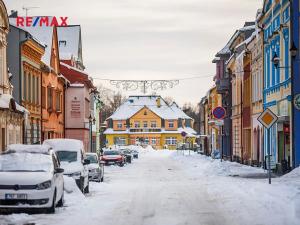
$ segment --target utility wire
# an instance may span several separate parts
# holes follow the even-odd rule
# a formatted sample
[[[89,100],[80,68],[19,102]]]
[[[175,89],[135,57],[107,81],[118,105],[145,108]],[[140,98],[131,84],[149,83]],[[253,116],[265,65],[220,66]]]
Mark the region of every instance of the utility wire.
[[[213,78],[215,76],[211,75],[207,75],[203,76],[196,76],[183,78],[179,78],[165,79],[161,79],[164,80],[191,80],[196,79],[209,78],[209,77]],[[117,80],[122,80],[124,79],[119,79],[113,79],[103,78],[99,78],[93,77],[93,79],[98,80],[106,81]],[[129,80],[125,79],[124,80],[125,81],[141,81],[139,80]],[[141,79],[143,80],[147,80],[148,79]],[[153,80],[148,80],[150,81],[151,81]],[[157,80],[159,80],[158,78]],[[154,79],[153,81],[155,81]]]

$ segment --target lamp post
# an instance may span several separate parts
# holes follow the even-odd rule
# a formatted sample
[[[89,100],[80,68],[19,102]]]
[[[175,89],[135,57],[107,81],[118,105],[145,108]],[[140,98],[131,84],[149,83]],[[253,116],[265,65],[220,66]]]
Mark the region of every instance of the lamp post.
[[[89,119],[89,124],[90,138],[90,152],[92,152],[92,125],[94,125],[96,121],[96,119],[90,115],[88,119]]]

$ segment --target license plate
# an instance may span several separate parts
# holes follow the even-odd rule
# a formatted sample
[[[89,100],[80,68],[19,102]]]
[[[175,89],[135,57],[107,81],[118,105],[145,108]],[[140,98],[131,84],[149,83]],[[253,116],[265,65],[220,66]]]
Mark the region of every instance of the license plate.
[[[114,164],[116,163],[112,161],[107,163],[110,165]]]
[[[10,200],[21,199],[22,200],[27,199],[27,194],[5,194],[5,199]]]

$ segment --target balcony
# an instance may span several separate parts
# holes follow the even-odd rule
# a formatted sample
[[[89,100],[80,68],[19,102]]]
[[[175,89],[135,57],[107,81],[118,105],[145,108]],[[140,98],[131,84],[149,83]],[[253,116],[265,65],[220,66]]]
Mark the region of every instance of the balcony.
[[[225,93],[225,92],[230,90],[230,82],[229,78],[221,78],[221,79],[216,81],[216,88],[218,93],[221,94]]]
[[[161,132],[161,129],[159,128],[132,128],[131,127],[130,132],[135,133],[154,133]]]

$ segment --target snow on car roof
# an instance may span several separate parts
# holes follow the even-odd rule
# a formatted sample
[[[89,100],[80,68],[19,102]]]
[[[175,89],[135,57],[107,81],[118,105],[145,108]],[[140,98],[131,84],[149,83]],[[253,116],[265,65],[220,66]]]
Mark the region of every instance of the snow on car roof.
[[[83,150],[83,145],[82,141],[74,139],[48,139],[43,142],[43,145],[47,145],[52,147],[55,150],[74,151]]]
[[[15,144],[11,144],[13,145],[9,145],[8,148],[7,152],[11,152],[26,153],[40,153],[47,154],[51,148],[49,146],[35,145],[31,145]]]

